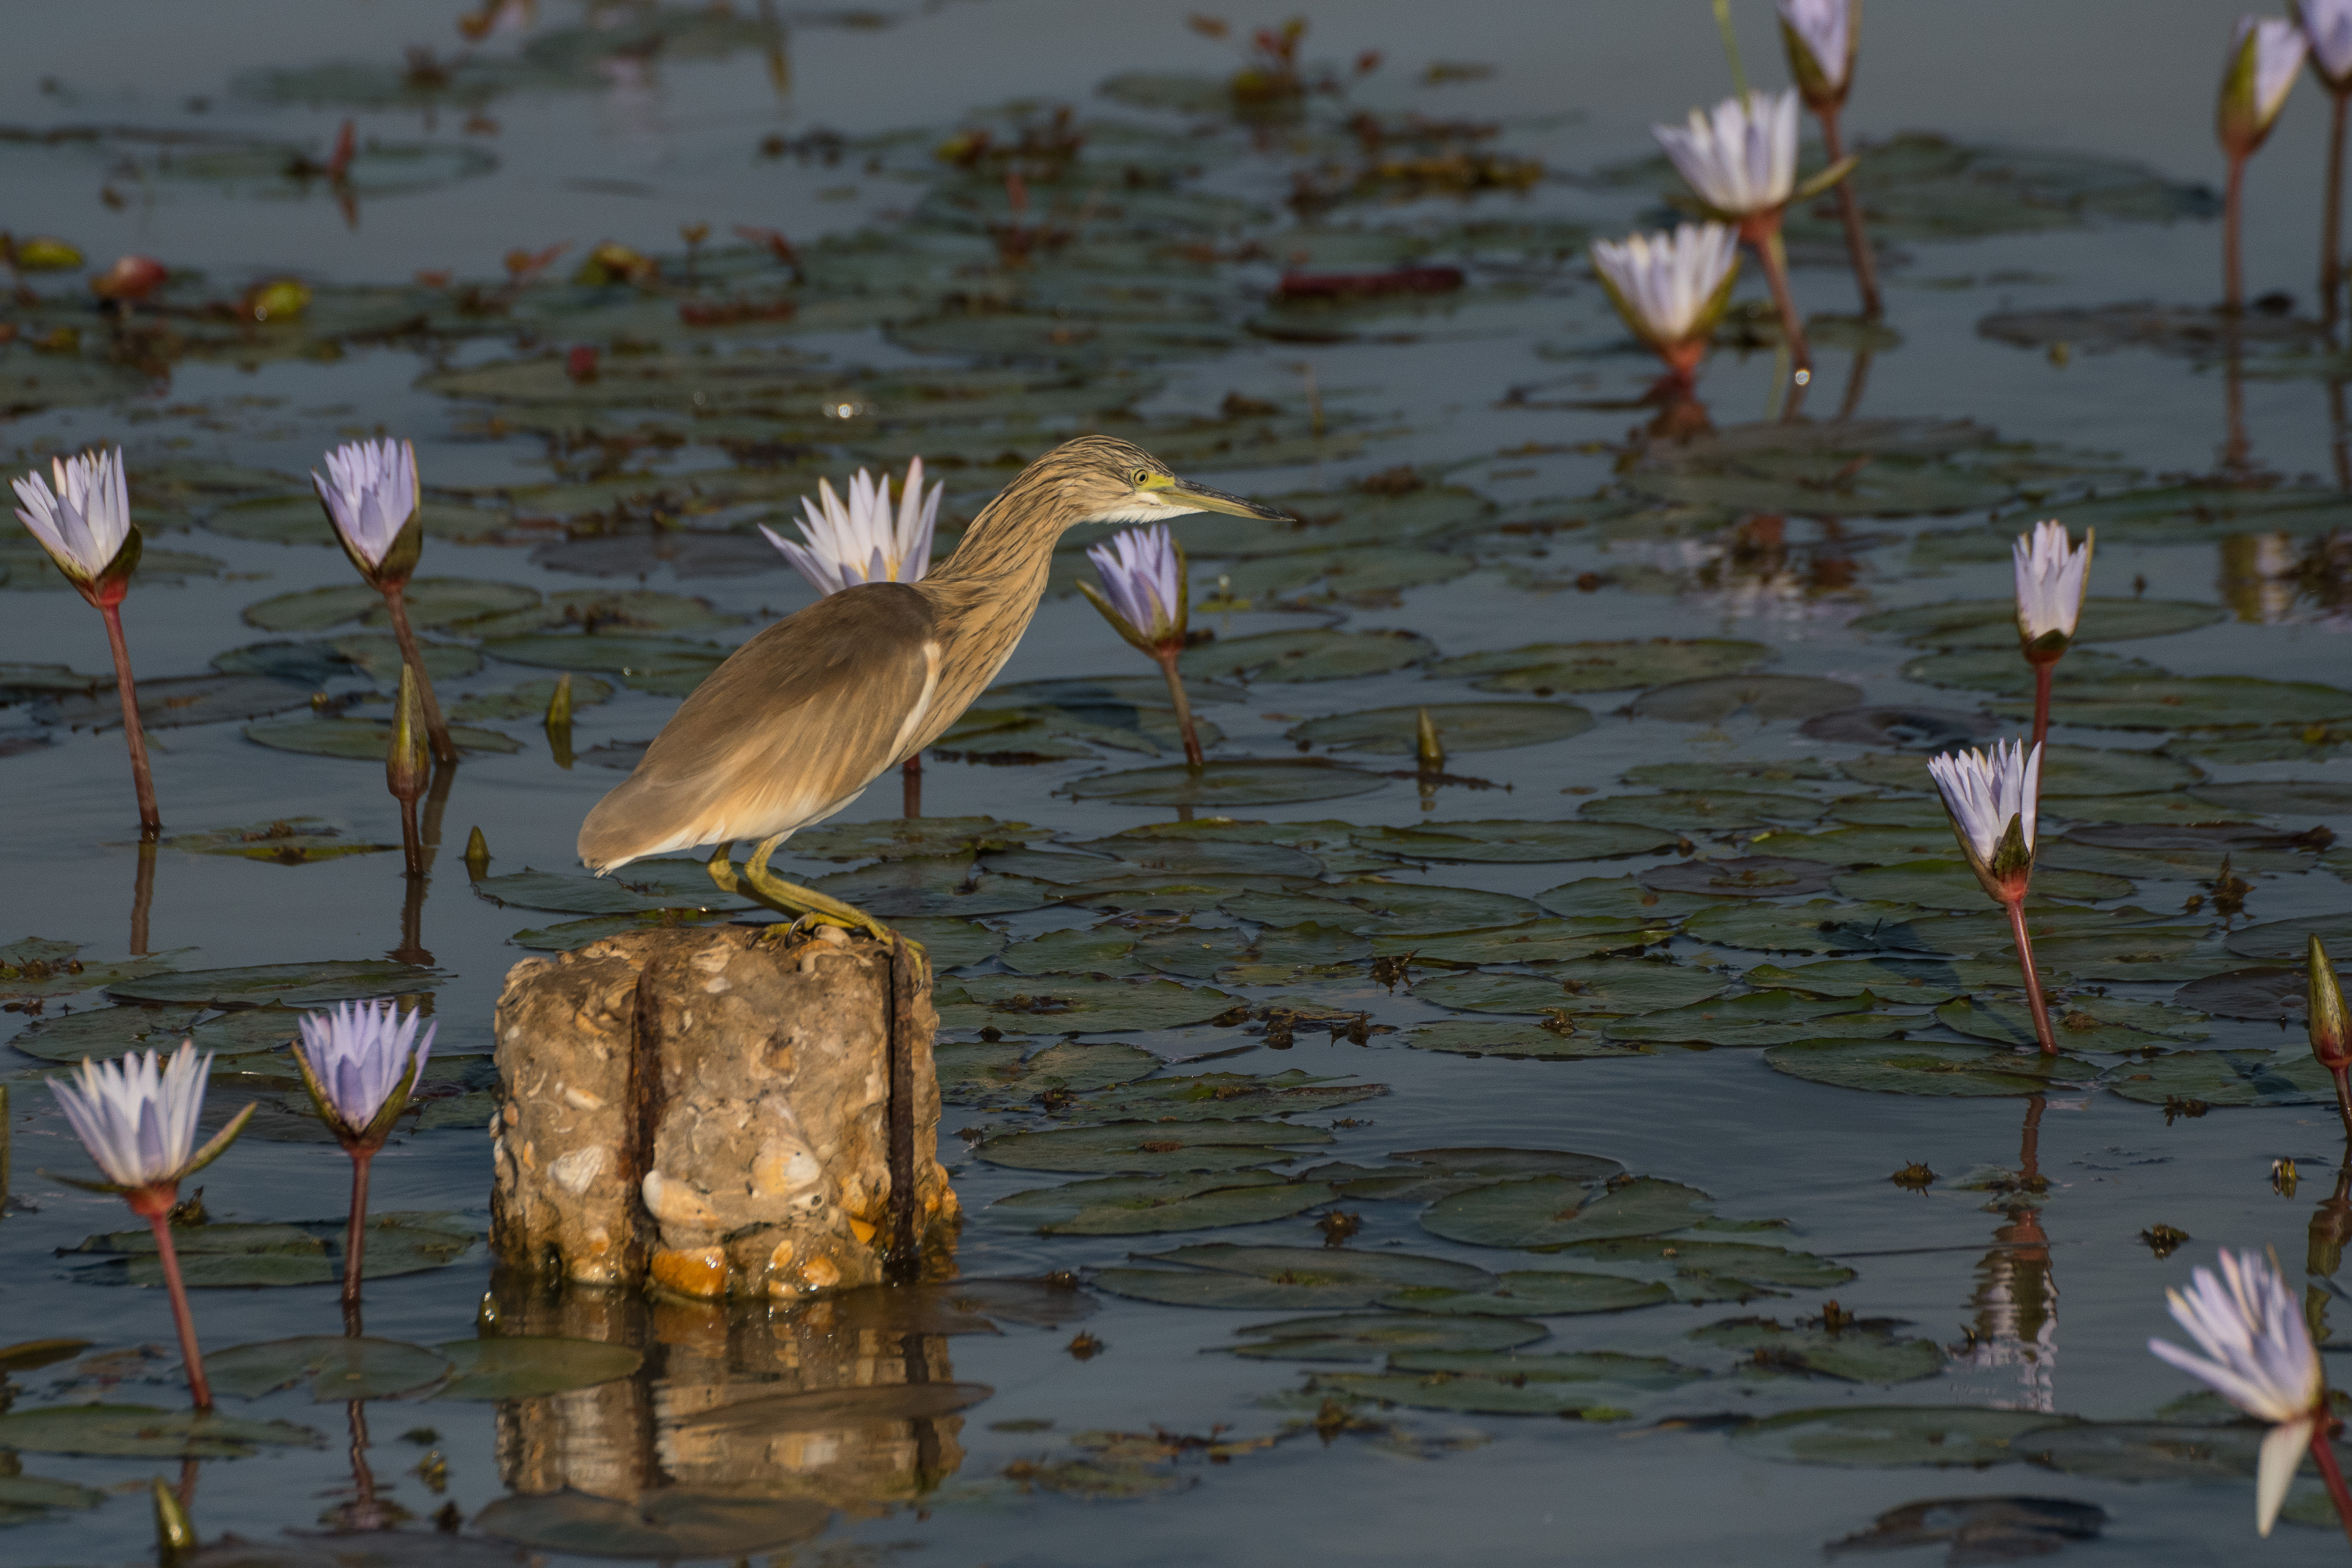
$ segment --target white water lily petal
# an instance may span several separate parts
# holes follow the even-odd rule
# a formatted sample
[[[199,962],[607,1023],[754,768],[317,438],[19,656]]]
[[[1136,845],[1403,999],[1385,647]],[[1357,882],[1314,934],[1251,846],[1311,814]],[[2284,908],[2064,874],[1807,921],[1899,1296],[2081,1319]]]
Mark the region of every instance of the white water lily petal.
[[[1087,552],[1100,576],[1112,606],[1147,640],[1160,641],[1173,635],[1181,603],[1177,552],[1167,526],[1158,524],[1122,531]]]
[[[1850,0],[1776,0],[1779,16],[1805,46],[1825,82],[1832,89],[1843,88],[1850,59]]]
[[[1706,310],[1738,266],[1738,232],[1722,223],[1681,224],[1671,233],[1635,234],[1620,242],[1598,241],[1591,247],[1592,263],[1631,314],[1637,331],[1654,345],[1672,347],[1690,342],[1702,329]]]
[[[121,550],[131,528],[124,466],[120,448],[110,451],[91,450],[70,458],[52,459],[55,489],[36,471],[13,481],[13,488],[21,503],[16,513],[68,577],[85,584],[98,577]]]
[[[922,580],[929,565],[937,513],[944,490],[943,480],[925,493],[923,463],[919,456],[910,460],[894,519],[887,472],[877,479],[860,468],[850,480],[846,506],[826,480],[820,479],[818,500],[803,499],[802,542],[793,542],[762,524],[760,531],[820,594],[829,595],[858,584],[879,581],[911,583]]]
[[[1774,211],[1789,201],[1796,178],[1799,95],[1791,89],[1774,94],[1758,92],[1720,101],[1711,112],[1693,109],[1685,127],[1653,126],[1654,134],[1683,177],[1710,207],[1727,216],[1748,216]]]
[[[197,1054],[185,1040],[167,1063],[160,1052],[133,1053],[117,1061],[94,1064],[85,1058],[74,1077],[51,1079],[48,1085],[78,1138],[110,1183],[125,1187],[142,1187],[175,1181],[192,1157],[212,1056]]]
[[[304,1051],[323,1097],[341,1130],[356,1135],[365,1130],[410,1072],[412,1058],[420,1072],[437,1031],[437,1022],[425,1027],[419,1038],[420,1012],[398,1016],[394,1000],[341,1003],[325,1012],[307,1014],[299,1021]]]
[[[1997,742],[1990,752],[1974,750],[1944,753],[1929,758],[1928,765],[1948,812],[1979,859],[1990,862],[2012,818],[2021,818],[2025,845],[2030,852],[2036,842],[2038,783],[2042,750],[2037,745],[2029,753],[2020,742]]]
[[[325,454],[326,478],[312,470],[310,478],[331,522],[352,552],[373,568],[380,566],[401,531],[417,510],[419,490],[415,457],[410,442],[388,440],[347,443]]]
[[[2075,631],[2085,590],[2092,551],[2091,538],[2075,547],[2063,525],[2054,521],[2039,521],[2031,535],[2020,535],[2012,549],[2019,624],[2025,638],[2031,641],[2054,631],[2072,638]]]
[[[2261,1444],[2257,1481],[2257,1534],[2266,1538],[2272,1531],[2304,1456],[2308,1450],[2315,1421],[2308,1415],[2275,1426]]]
[[[2331,84],[2342,84],[2352,78],[2352,0],[2299,0],[2292,8],[2299,20],[2314,63],[2320,75]]]
[[[2253,52],[2252,113],[2256,133],[2266,132],[2280,112],[2306,56],[2307,41],[2304,29],[2286,20],[2242,16],[2233,33],[2233,59],[2245,49],[2251,38]]]

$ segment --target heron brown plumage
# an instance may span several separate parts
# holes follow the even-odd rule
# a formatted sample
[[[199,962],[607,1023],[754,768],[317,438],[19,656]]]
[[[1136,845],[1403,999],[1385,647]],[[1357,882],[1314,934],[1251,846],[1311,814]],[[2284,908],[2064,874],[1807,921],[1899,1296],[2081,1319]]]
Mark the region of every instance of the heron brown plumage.
[[[580,858],[600,876],[642,858],[715,843],[709,871],[723,890],[746,892],[786,912],[889,935],[880,922],[846,903],[773,877],[766,863],[790,834],[840,812],[874,780],[927,747],[960,718],[1008,660],[1041,602],[1058,536],[1078,523],[1156,521],[1202,510],[1284,521],[1288,515],[1181,479],[1139,447],[1096,435],[1064,443],[1028,466],[971,524],[948,562],[918,583],[871,582],[834,594],[766,628],[737,650],[686,700],[625,781],[591,810],[578,837]],[[759,841],[740,873],[730,858],[734,842]]]

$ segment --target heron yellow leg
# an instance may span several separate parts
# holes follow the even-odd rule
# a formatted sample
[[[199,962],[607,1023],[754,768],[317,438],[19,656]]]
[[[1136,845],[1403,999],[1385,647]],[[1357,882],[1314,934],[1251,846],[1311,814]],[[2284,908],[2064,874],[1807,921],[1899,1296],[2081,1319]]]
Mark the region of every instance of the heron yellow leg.
[[[742,889],[731,859],[733,841],[723,841],[717,846],[711,858],[706,864],[706,871],[719,889],[725,894],[740,896]]]
[[[774,876],[768,868],[769,858],[786,835],[780,834],[761,842],[740,871],[740,879],[754,896],[784,912],[867,932],[886,943],[895,940],[895,933],[873,917],[853,906],[809,888],[787,882]]]

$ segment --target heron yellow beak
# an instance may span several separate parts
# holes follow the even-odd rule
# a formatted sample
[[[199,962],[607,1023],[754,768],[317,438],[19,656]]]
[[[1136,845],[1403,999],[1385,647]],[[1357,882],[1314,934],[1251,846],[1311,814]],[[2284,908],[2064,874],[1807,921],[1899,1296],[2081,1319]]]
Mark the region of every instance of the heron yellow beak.
[[[1170,480],[1163,492],[1163,499],[1171,504],[1195,510],[1217,512],[1271,521],[1297,521],[1291,514],[1262,506],[1234,495],[1209,488],[1178,477]]]

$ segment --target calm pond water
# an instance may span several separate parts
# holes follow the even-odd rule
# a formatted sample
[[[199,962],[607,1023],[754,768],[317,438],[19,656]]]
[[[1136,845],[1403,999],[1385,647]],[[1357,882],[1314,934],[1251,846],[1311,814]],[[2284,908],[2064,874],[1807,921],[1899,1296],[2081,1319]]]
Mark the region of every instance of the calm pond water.
[[[524,1552],[834,1563],[1815,1562],[1826,1544],[1895,1563],[2052,1544],[2086,1563],[2245,1561],[2253,1552],[2250,1431],[2143,1348],[2215,1247],[2275,1247],[2325,1328],[2352,1192],[2340,1125],[2283,997],[2303,931],[2352,945],[2344,384],[2315,319],[2324,96],[2299,86],[2250,186],[2248,317],[2234,361],[2209,306],[2219,292],[2211,94],[2231,13],[2188,2],[1874,6],[1848,132],[1882,251],[1887,320],[1857,320],[1834,222],[1797,221],[1795,289],[1821,368],[1789,423],[1753,268],[1700,384],[1713,433],[1645,434],[1654,374],[1583,260],[1590,238],[1664,220],[1673,182],[1646,128],[1727,89],[1708,7],[1360,4],[1313,16],[1301,57],[1336,89],[1244,117],[1226,88],[1242,47],[1186,27],[1186,5],[961,0],[904,9],[453,5],[48,6],[14,19],[0,163],[18,237],[176,269],[127,324],[89,305],[83,269],[26,273],[0,349],[11,469],[92,442],[128,452],[150,558],[125,607],[169,835],[142,860],[98,623],[28,542],[0,546],[0,778],[11,965],[76,949],[66,976],[1,971],[12,1205],[0,1218],[0,1343],[71,1336],[79,1355],[12,1372],[0,1420],[0,1543],[27,1564],[146,1561],[150,1487],[177,1484],[217,1563],[513,1562]],[[490,1008],[512,963],[618,924],[572,877],[579,819],[731,642],[811,598],[751,529],[858,465],[919,455],[948,481],[944,536],[1062,437],[1116,430],[1184,472],[1287,507],[1301,529],[1181,523],[1193,582],[1193,699],[1221,735],[1210,790],[1180,763],[1156,678],[1074,592],[1077,537],[1001,689],[926,763],[928,837],[877,858],[845,831],[803,875],[911,923],[934,946],[966,1279],[1075,1273],[1074,1303],[997,1287],[916,1331],[874,1305],[723,1310],[541,1293],[494,1281],[486,1248]],[[307,1385],[225,1401],[254,1452],[183,1463],[176,1438],[125,1438],[110,1453],[21,1418],[96,1402],[184,1403],[162,1292],[110,1247],[122,1210],[76,1190],[85,1163],[38,1079],[83,1053],[181,1028],[241,1055],[216,1077],[215,1114],[258,1097],[267,1114],[203,1180],[213,1279],[194,1294],[209,1350],[341,1331],[325,1273],[345,1163],[301,1115],[255,965],[380,963],[293,976],[306,999],[403,985],[431,1005],[439,1097],[375,1164],[375,1211],[409,1215],[409,1272],[370,1283],[373,1335],[479,1355],[477,1337],[563,1336],[552,1384],[446,1383],[432,1354],[362,1407],[311,1402]],[[2072,1052],[2044,1093],[2008,1051],[2021,1023],[2007,937],[1953,858],[1920,759],[1958,734],[2015,732],[2023,667],[2005,641],[2008,540],[2038,517],[2096,528],[2088,643],[2062,665],[2040,894]],[[397,817],[357,721],[382,718],[389,644],[308,497],[301,473],[341,439],[416,441],[433,659],[473,744],[427,815],[432,876],[413,888],[395,852],[255,858],[293,820],[326,847],[397,845]],[[1015,1141],[1138,1115],[1139,1084],[1297,1074],[1188,1123],[1253,1149],[1198,1157]],[[1285,269],[1457,266],[1458,290],[1352,304],[1282,303]],[[2342,1551],[2307,1476],[2266,1562]],[[407,1522],[391,1534],[323,1538],[355,1494],[355,1464]],[[1769,5],[1740,0],[1745,66],[1782,79]],[[1452,736],[1447,779],[1411,773],[1412,710]],[[293,323],[239,321],[259,283],[312,290]],[[600,241],[658,258],[658,275],[576,277]],[[572,670],[568,745],[542,729],[548,681]],[[712,1408],[818,1391],[765,1420]],[[886,782],[841,821],[901,815]],[[459,853],[478,826],[494,858],[478,879]]]

